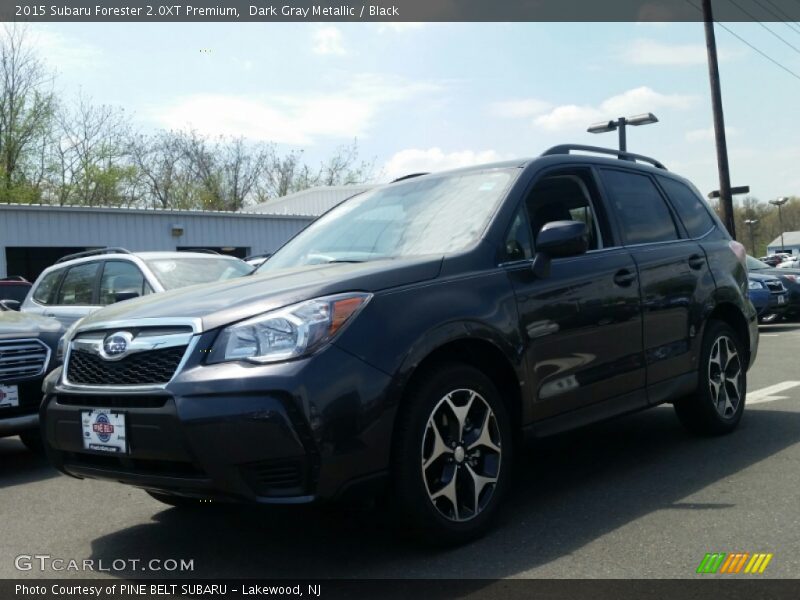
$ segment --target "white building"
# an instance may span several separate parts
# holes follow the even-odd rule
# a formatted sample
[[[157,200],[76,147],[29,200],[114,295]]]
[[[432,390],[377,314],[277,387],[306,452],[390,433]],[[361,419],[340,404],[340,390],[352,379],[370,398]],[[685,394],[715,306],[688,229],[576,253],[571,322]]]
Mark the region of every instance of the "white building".
[[[800,231],[783,232],[783,241],[780,235],[767,245],[767,254],[773,254],[777,252],[786,252],[795,255],[800,254]]]

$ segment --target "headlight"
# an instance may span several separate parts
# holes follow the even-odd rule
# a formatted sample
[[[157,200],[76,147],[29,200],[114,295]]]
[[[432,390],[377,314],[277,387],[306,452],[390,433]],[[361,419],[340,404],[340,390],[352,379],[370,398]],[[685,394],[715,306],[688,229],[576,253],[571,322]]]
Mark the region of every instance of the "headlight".
[[[222,330],[213,346],[208,358],[207,363],[218,363],[227,361],[244,360],[260,363],[268,363],[288,360],[309,354],[331,340],[369,301],[371,294],[361,293],[347,293],[314,299],[279,309],[230,326]]]
[[[761,282],[753,280],[749,280],[748,287],[751,290],[763,289],[765,287],[764,286]]]

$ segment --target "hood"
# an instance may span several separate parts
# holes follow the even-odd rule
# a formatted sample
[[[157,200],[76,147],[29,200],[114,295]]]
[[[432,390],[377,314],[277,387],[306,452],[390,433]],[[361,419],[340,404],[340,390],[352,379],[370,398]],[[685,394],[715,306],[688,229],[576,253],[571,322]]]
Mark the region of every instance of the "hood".
[[[426,281],[436,277],[441,269],[442,256],[407,259],[397,259],[352,263],[341,263],[307,266],[252,275],[216,283],[193,286],[118,303],[92,313],[81,321],[81,328],[106,321],[121,321],[152,318],[199,319],[203,330],[212,329],[294,303],[320,296],[352,291],[378,292],[385,289]]]
[[[41,316],[36,314],[13,311],[2,311],[0,314],[0,339],[29,338],[44,338],[59,337],[64,331],[63,325],[57,320],[52,318]]]
[[[777,280],[780,278],[770,274],[766,274],[758,271],[754,272],[748,272],[748,278],[752,280],[762,282],[760,281]]]

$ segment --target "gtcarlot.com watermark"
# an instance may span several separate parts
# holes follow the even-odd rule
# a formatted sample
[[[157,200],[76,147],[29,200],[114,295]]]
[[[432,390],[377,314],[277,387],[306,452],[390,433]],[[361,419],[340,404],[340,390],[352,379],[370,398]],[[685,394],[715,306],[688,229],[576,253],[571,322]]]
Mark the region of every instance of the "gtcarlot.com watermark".
[[[194,572],[194,559],[154,558],[150,559],[128,558],[119,558],[110,560],[96,559],[70,559],[43,554],[22,554],[15,557],[15,568],[20,571],[60,572]]]

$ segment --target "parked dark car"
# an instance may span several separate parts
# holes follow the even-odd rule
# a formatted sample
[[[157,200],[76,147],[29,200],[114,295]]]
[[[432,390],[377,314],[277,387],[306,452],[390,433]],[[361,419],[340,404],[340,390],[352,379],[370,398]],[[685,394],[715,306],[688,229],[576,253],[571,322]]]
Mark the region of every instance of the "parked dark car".
[[[768,323],[781,319],[786,309],[787,297],[786,289],[778,278],[770,275],[755,273],[748,273],[749,297],[757,312],[759,322]]]
[[[436,542],[460,542],[485,531],[507,489],[517,443],[527,437],[544,436],[671,401],[688,429],[708,435],[732,432],[745,410],[746,372],[757,355],[757,315],[747,296],[745,256],[692,185],[648,157],[583,146],[558,146],[539,157],[411,178],[368,191],[337,206],[283,246],[251,277],[139,298],[91,313],[69,334],[64,367],[47,379],[42,412],[49,457],[60,470],[74,476],[134,484],[167,504],[182,506],[204,499],[285,504],[351,498],[387,491],[402,524]]]
[[[770,275],[778,278],[781,282],[786,292],[786,301],[780,316],[786,318],[797,318],[800,314],[800,269],[783,267],[778,268],[774,268],[763,262],[748,255],[747,260],[748,273],[753,274]],[[751,289],[751,300],[753,299]]]
[[[34,450],[41,449],[41,439],[39,433],[39,408],[42,398],[42,382],[45,376],[56,364],[56,346],[64,331],[63,326],[55,319],[12,311],[0,313],[0,437],[19,435],[25,445]]]
[[[17,310],[25,298],[31,288],[31,283],[21,276],[14,276],[0,279],[0,311]]]

